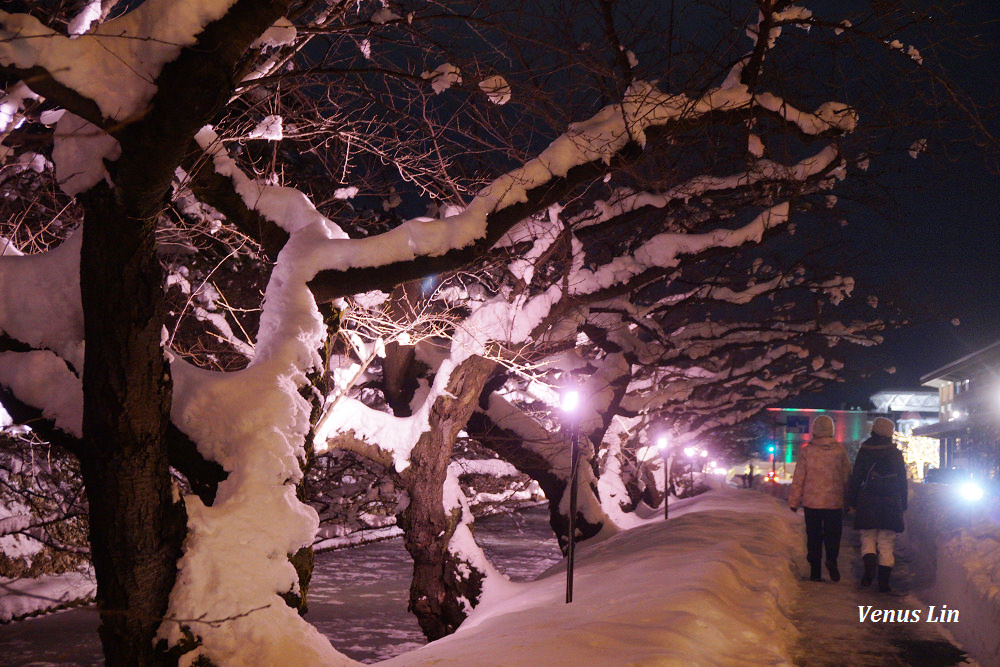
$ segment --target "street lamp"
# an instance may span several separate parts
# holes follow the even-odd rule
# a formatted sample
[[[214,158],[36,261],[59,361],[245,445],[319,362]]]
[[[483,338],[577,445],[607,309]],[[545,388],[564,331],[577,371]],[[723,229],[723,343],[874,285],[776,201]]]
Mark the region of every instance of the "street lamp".
[[[566,390],[562,397],[562,409],[564,414],[568,419],[570,430],[570,477],[569,482],[570,498],[567,558],[566,603],[572,603],[574,560],[575,534],[575,524],[577,509],[577,473],[579,452],[577,419],[575,413],[579,405],[579,393],[576,389]]]
[[[689,496],[693,495],[694,489],[693,476],[694,458],[697,453],[696,448],[690,446],[684,448],[684,453],[688,459],[689,479]]]
[[[658,448],[664,463],[664,520],[669,519],[669,500],[670,478],[670,460],[668,454],[668,441],[666,435],[661,435],[657,441]]]

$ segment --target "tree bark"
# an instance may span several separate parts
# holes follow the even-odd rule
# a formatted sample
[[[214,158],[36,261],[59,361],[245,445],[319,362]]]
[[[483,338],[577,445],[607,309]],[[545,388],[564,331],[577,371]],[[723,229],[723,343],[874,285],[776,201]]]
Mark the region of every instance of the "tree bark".
[[[161,270],[154,253],[154,226],[150,220],[129,216],[108,186],[102,184],[83,197],[86,212],[81,259],[81,291],[85,320],[85,356],[82,472],[89,499],[91,552],[98,585],[99,630],[107,666],[168,665],[177,661],[153,647],[153,639],[165,613],[186,528],[186,514],[170,480],[166,437],[170,407],[170,381],[159,340],[164,321]]]
[[[548,501],[550,525],[556,535],[560,549],[565,554],[568,547],[569,515],[560,509],[561,500],[568,490],[569,479],[555,470],[547,458],[532,450],[530,444],[518,432],[500,427],[484,412],[478,411],[470,416],[467,428],[469,434],[506,461],[538,483]],[[575,522],[576,542],[595,536],[603,527],[603,523],[592,523],[578,512]],[[581,465],[594,465],[585,446],[581,453]],[[579,493],[596,495],[596,490],[591,485],[581,484],[578,489]],[[568,442],[566,448],[566,458],[570,457]],[[580,444],[585,445],[583,437]]]
[[[463,598],[474,606],[481,596],[484,574],[449,550],[449,544],[461,520],[461,508],[445,509],[444,491],[447,471],[457,434],[465,426],[485,383],[495,366],[494,362],[478,357],[470,357],[453,370],[445,392],[435,400],[431,410],[429,430],[422,434],[411,454],[410,466],[400,475],[410,497],[410,504],[398,517],[398,525],[404,530],[404,543],[414,562],[413,576],[410,589],[409,610],[415,614],[422,630],[429,640],[441,638],[455,631],[466,616]]]

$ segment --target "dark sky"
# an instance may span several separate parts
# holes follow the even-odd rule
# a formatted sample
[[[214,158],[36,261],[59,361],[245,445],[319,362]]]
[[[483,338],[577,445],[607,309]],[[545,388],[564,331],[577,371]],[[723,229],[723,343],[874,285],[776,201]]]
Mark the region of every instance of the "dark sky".
[[[880,389],[904,389],[920,387],[920,377],[1000,339],[1000,178],[996,171],[1000,125],[995,113],[1000,103],[1000,4],[992,0],[976,0],[966,16],[974,16],[988,51],[973,61],[958,58],[944,63],[950,78],[985,108],[985,128],[992,136],[993,146],[984,148],[967,139],[970,135],[957,130],[949,137],[958,141],[949,146],[929,144],[929,151],[915,161],[899,163],[900,174],[888,177],[895,202],[891,206],[892,219],[865,220],[864,243],[869,244],[870,265],[858,267],[855,273],[865,294],[869,287],[900,302],[915,324],[887,334],[883,346],[854,351],[851,370],[858,371],[895,367],[895,374],[873,370],[867,378],[834,385],[822,393],[798,397],[787,404],[799,407],[867,407],[866,398]]]

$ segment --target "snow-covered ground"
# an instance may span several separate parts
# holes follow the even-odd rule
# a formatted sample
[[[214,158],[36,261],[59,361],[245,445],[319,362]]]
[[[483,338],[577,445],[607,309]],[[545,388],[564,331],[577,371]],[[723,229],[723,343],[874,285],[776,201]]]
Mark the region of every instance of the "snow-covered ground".
[[[28,617],[41,611],[85,602],[92,599],[96,591],[96,585],[91,572],[71,572],[66,574],[51,575],[30,579],[9,579],[0,577],[0,622],[7,622],[12,619]]]
[[[939,608],[944,605],[961,612],[960,622],[949,624],[950,631],[968,652],[984,665],[1000,665],[1000,497],[994,493],[973,502],[964,498],[956,485],[913,484],[910,505],[906,514],[907,530],[902,539],[903,548],[912,553],[917,567],[917,586],[920,599]]]
[[[573,603],[565,604],[565,563],[561,561],[533,581],[507,584],[492,592],[455,635],[421,647],[413,631],[377,637],[379,620],[370,621],[374,643],[394,644],[352,654],[367,661],[395,654],[380,664],[388,667],[428,665],[716,665],[851,665],[964,664],[953,656],[934,663],[907,662],[906,651],[945,647],[948,632],[985,667],[996,664],[989,641],[996,641],[996,578],[1000,557],[995,522],[972,522],[972,531],[930,505],[948,490],[917,487],[908,516],[909,534],[900,544],[897,589],[928,596],[921,600],[911,594],[892,598],[856,588],[856,537],[849,530],[843,545],[842,566],[845,578],[840,584],[803,582],[800,573],[804,567],[802,517],[776,498],[748,490],[722,489],[672,504],[669,522],[657,510],[638,526],[595,543],[583,543],[577,550]],[[858,604],[904,608],[940,604],[962,611],[959,623],[886,624],[857,621]],[[364,596],[389,597],[376,584],[390,565],[361,557],[354,548],[341,552],[345,564],[329,568],[331,582],[360,558],[372,577],[371,588],[346,605],[365,605]],[[915,543],[936,531],[937,553],[948,559],[936,568],[936,584],[927,550]],[[513,540],[501,547],[510,551],[531,549]],[[892,661],[870,661],[894,650]],[[349,647],[328,632],[339,651]],[[336,619],[337,611],[311,611]],[[401,573],[405,573],[405,554],[400,547]],[[543,560],[543,555],[529,554],[526,561]],[[401,593],[394,606],[406,606]],[[7,627],[0,625],[0,647]],[[405,591],[405,575],[397,587]]]
[[[565,604],[565,564],[560,563],[534,582],[511,585],[493,599],[485,600],[456,634],[381,664],[389,666],[448,665],[760,665],[792,664],[788,649],[798,635],[789,617],[798,589],[792,563],[801,550],[801,533],[795,517],[778,500],[749,491],[718,490],[672,505],[670,521],[664,522],[659,511],[642,525],[595,544],[584,544],[578,549],[572,603]]]

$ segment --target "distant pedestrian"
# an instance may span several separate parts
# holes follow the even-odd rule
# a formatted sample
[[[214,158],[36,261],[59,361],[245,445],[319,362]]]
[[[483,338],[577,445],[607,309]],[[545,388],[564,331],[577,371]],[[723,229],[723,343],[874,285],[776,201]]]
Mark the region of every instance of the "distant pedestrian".
[[[789,507],[794,513],[800,505],[804,508],[807,540],[807,557],[810,567],[810,581],[822,581],[821,572],[823,551],[825,546],[827,570],[832,581],[836,582],[840,580],[838,560],[842,531],[843,509],[845,505],[845,493],[850,472],[850,463],[844,446],[834,438],[834,422],[829,416],[821,415],[812,422],[810,441],[802,447],[797,460],[788,500]]]
[[[755,475],[754,466],[751,462],[748,466],[748,472],[745,476],[745,484],[746,488],[753,488],[754,473]]]
[[[896,534],[904,531],[903,515],[907,507],[907,493],[906,470],[902,454],[893,442],[894,422],[882,417],[875,419],[871,436],[862,443],[855,461],[848,490],[848,506],[856,511],[854,525],[860,532],[864,574],[860,582],[863,587],[868,587],[877,576],[879,592],[890,592],[890,577],[894,562],[894,544]]]

